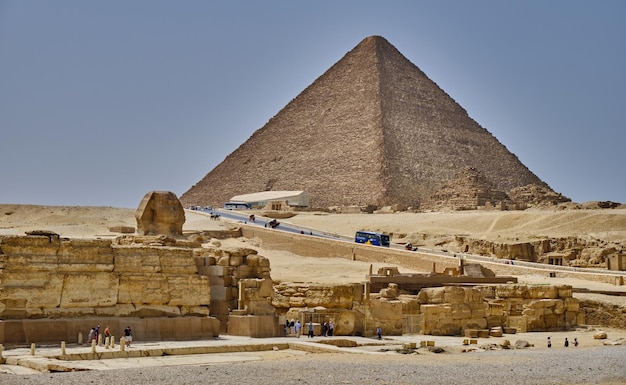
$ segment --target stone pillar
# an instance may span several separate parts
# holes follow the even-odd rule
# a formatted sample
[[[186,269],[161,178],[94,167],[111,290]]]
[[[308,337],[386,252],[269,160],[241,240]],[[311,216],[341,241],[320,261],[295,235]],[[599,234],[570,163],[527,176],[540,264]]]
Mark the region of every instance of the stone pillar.
[[[103,335],[99,333],[98,335],[98,339],[97,344],[98,346],[102,345],[103,341]]]
[[[94,353],[96,352],[96,341],[94,340],[92,340],[91,347],[91,352]]]
[[[3,350],[4,348],[2,344],[0,344],[0,364],[4,364],[6,361],[4,357],[3,356]]]
[[[83,334],[84,333],[80,332],[78,334],[78,344],[82,345],[83,343]]]
[[[125,351],[125,339],[126,338],[122,337],[120,339],[120,351]]]
[[[65,355],[66,353],[66,343],[65,341],[61,341],[61,355]]]
[[[36,345],[35,343],[31,343],[30,354],[32,356],[36,355],[35,354],[36,349]]]
[[[105,337],[105,343],[104,341],[105,349],[109,349],[110,337]]]
[[[113,349],[115,345],[114,340],[115,342],[115,339],[113,335],[111,335],[110,338],[110,348]]]

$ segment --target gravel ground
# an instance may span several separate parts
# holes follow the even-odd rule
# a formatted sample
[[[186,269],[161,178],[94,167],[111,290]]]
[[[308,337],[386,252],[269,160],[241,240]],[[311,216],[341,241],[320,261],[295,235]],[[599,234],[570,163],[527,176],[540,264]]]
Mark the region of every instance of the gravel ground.
[[[242,362],[201,366],[174,366],[65,373],[50,373],[27,375],[16,375],[0,374],[0,385],[55,384],[107,384],[236,384],[240,385],[255,384],[300,384],[304,385],[339,384],[490,384],[524,385],[529,384],[626,384],[626,346],[580,348],[501,350],[458,354],[444,353],[439,354],[427,353],[404,355],[394,353],[381,355],[338,353],[309,354],[256,362]]]

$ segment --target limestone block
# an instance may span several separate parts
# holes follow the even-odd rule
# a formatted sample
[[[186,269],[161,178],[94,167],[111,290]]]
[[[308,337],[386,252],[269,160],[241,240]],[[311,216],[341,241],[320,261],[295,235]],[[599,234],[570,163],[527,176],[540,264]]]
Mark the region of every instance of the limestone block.
[[[487,322],[485,318],[472,318],[468,319],[464,319],[458,321],[462,329],[470,328],[471,329],[487,329]]]
[[[272,297],[274,293],[273,288],[273,283],[271,279],[262,279],[259,281],[258,288],[258,296],[261,297]]]
[[[222,248],[221,251],[223,256],[236,257],[246,257],[250,255],[255,255],[259,253],[255,250],[250,248],[240,247],[229,247],[225,248]]]
[[[207,277],[190,275],[185,275],[181,276],[169,276],[167,280],[169,296],[169,301],[165,303],[171,306],[188,305],[204,305],[210,303],[211,295],[211,291]]]
[[[375,319],[384,320],[388,320],[402,318],[402,305],[401,301],[385,301],[378,299],[372,299],[370,303],[370,307],[371,317]]]
[[[210,292],[210,296],[212,300],[223,301],[229,301],[233,299],[232,292],[230,287],[216,286],[211,286]]]
[[[489,304],[485,303],[470,303],[466,305],[471,309],[471,317],[474,318],[486,318],[489,310]]]
[[[229,276],[218,276],[208,275],[209,282],[210,286],[231,286],[232,284],[232,278]]]
[[[92,274],[80,273],[75,274],[67,274],[64,279],[62,292],[60,306],[65,308],[82,307],[112,306],[116,304],[118,299],[119,282],[118,276],[107,273],[96,273]]]
[[[189,249],[175,248],[169,247],[171,248],[157,248],[156,253],[162,272],[168,274],[196,274],[197,271],[191,251]]]
[[[33,257],[42,256],[54,257],[56,260],[56,253],[60,246],[61,240],[58,236],[3,236],[2,241],[2,253],[8,256],[14,257],[27,256]]]
[[[490,331],[487,329],[479,329],[478,332],[478,338],[488,338],[490,334]]]
[[[61,318],[80,318],[94,316],[95,314],[95,308],[91,307],[82,307],[62,308],[45,308],[43,315],[48,318],[60,319]]]
[[[480,295],[480,298],[487,299],[492,299],[496,298],[496,287],[492,285],[488,285],[490,286],[476,286],[472,288],[471,287],[472,293],[471,295]],[[479,302],[477,301],[469,301],[472,302]]]
[[[156,305],[136,305],[134,310],[130,316],[137,317],[177,317],[181,316],[180,308],[176,306]]]
[[[232,273],[232,268],[226,266],[218,265],[215,265],[211,266],[207,266],[206,269],[207,273],[208,271],[208,275],[221,276],[230,276]]]
[[[434,288],[425,288],[420,291],[420,295],[417,300],[420,300],[420,303],[427,304],[440,304],[445,303],[444,296],[445,292],[443,287],[436,287]],[[425,299],[422,296],[422,292]]]
[[[564,317],[560,318],[557,315],[553,314],[546,314],[543,318],[544,327],[547,329],[551,329],[563,327],[564,325]]]
[[[417,314],[420,312],[420,305],[417,300],[414,296],[405,296],[401,295],[399,298],[402,304],[402,314],[406,315],[410,315]]]
[[[557,300],[556,304],[553,310],[554,314],[559,315],[564,314],[564,313],[566,310],[566,308],[563,300]]]
[[[233,270],[233,276],[236,278],[241,279],[250,278],[250,268],[246,265],[238,265],[240,266],[236,266]],[[231,260],[232,262],[232,257]]]
[[[486,319],[487,323],[487,327],[489,328],[501,326],[503,325],[505,318],[504,316],[487,316]]]
[[[305,307],[307,306],[306,297],[295,297],[291,296],[293,297],[289,297],[289,306],[286,307]]]
[[[208,316],[210,315],[210,311],[209,306],[204,305],[202,306],[181,306],[180,308],[180,312],[181,316]]]
[[[564,301],[564,305],[566,309],[567,312],[578,312],[580,309],[580,303],[578,299],[572,298],[565,298]]]
[[[508,319],[508,326],[514,328],[519,332],[524,333],[528,331],[527,325],[528,321],[526,316],[520,315],[522,316],[509,316]]]
[[[478,329],[472,329],[466,328],[468,329],[464,329],[464,336],[467,338],[478,338]]]
[[[216,264],[219,266],[230,266],[230,257],[228,256],[223,256],[218,259]]]
[[[247,306],[248,304],[248,314],[257,315],[275,315],[275,310],[271,303],[266,300],[257,300],[255,301],[248,301]]]
[[[481,289],[475,288],[464,288],[465,294],[465,302],[470,303],[482,303],[485,299],[486,297],[484,295],[486,291]],[[488,297],[486,298],[490,298],[492,297]]]
[[[60,303],[63,287],[64,275],[58,274],[32,274],[35,276],[33,280],[29,280],[29,274],[25,273],[15,274],[16,273],[7,274],[6,272],[2,274],[2,287],[0,291],[0,303],[4,304],[5,308],[3,314],[11,310],[15,310],[27,308],[36,308],[41,307],[46,308],[57,307]],[[24,277],[23,282],[15,281],[21,277]],[[48,278],[44,281],[44,277]],[[33,286],[29,286],[32,282]]]
[[[495,290],[495,294],[497,298],[528,298],[526,291],[526,286],[511,284],[501,285],[496,286]]]
[[[238,267],[244,264],[244,257],[242,256],[230,256],[229,261],[229,265],[233,267]]]
[[[451,305],[452,309],[452,318],[456,320],[463,319],[471,318],[472,316],[472,310],[469,305],[468,305],[464,303],[455,303]]]
[[[275,294],[272,299],[271,304],[276,308],[282,308],[282,309],[291,307],[290,306],[290,299],[293,297],[284,296],[279,294]],[[303,302],[301,306],[304,306]]]
[[[563,299],[568,298],[572,298],[573,294],[572,293],[572,286],[566,285],[559,285],[561,286],[557,286],[558,294],[558,298],[562,298]]]
[[[466,302],[466,291],[464,288],[453,286],[447,286],[443,288],[444,293],[443,298],[443,303],[449,303],[458,304]]]
[[[506,313],[505,312],[505,304],[501,302],[496,300],[488,301],[488,305],[487,316],[501,316]]]
[[[121,275],[119,279],[119,283],[118,304],[161,304],[169,302],[169,292],[167,278],[160,274],[145,274],[143,275]]]
[[[532,286],[526,288],[526,296],[523,298],[536,299],[554,299],[558,298],[558,294],[559,292],[556,286]]]

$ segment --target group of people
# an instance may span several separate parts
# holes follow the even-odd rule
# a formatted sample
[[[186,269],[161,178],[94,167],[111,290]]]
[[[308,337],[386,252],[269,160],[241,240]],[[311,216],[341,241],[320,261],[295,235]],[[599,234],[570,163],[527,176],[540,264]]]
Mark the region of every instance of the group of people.
[[[287,337],[290,335],[295,335],[299,338],[301,334],[301,328],[302,326],[299,320],[290,319],[292,320],[286,320],[284,325],[285,335]],[[334,336],[334,324],[332,320],[327,322],[322,322],[321,327],[321,336]],[[307,334],[309,338],[314,338],[314,325],[312,320],[310,320],[307,326],[308,332]]]
[[[101,326],[97,325],[96,327],[91,328],[88,335],[87,342],[91,344],[93,340],[98,344],[106,344],[106,339],[111,337],[110,329],[108,325],[104,330],[102,338],[103,339],[99,339]],[[124,337],[126,346],[130,346],[132,339],[132,329],[128,325],[124,330]]]
[[[299,339],[300,335],[301,327],[300,320],[296,321],[292,318],[291,321],[287,320],[285,322],[285,335],[286,337],[290,335],[296,335]]]
[[[552,347],[552,342],[551,337],[547,337],[547,347],[550,348]],[[566,336],[564,343],[564,347],[569,347],[570,343],[570,342]],[[579,345],[577,338],[574,338],[574,339],[572,343],[573,344],[575,348],[576,347]]]

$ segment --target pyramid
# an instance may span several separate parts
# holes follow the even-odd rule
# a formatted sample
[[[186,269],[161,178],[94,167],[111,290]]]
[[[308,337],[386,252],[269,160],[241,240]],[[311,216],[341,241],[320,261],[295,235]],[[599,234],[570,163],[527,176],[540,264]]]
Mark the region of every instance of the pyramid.
[[[379,35],[366,38],[303,91],[180,198],[184,205],[221,205],[235,195],[272,190],[301,190],[309,192],[311,208],[325,208],[330,206],[369,205],[382,206],[396,204],[418,207],[466,167],[476,168],[496,189],[504,191],[531,184],[549,188],[484,128],[468,116],[467,112],[385,39]]]

